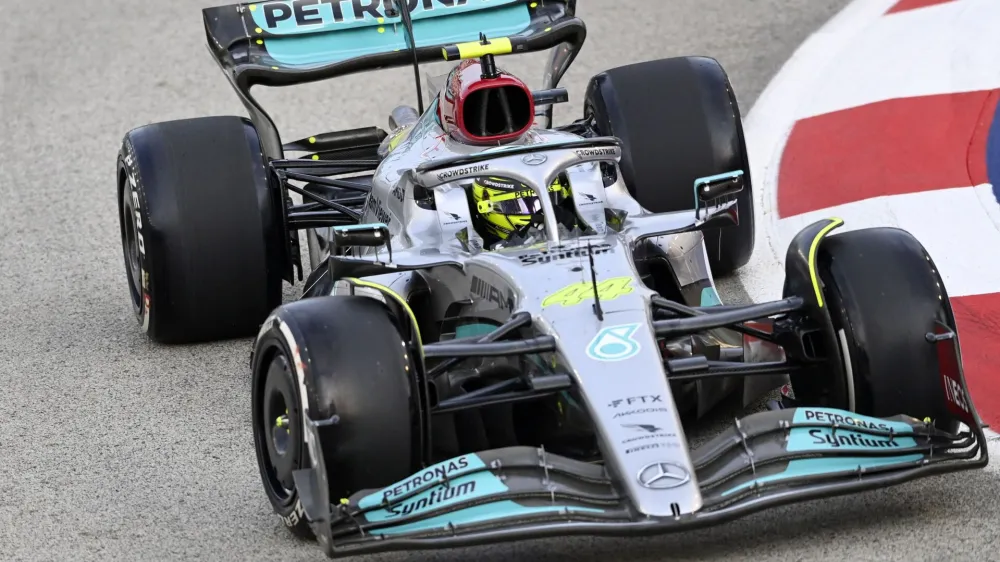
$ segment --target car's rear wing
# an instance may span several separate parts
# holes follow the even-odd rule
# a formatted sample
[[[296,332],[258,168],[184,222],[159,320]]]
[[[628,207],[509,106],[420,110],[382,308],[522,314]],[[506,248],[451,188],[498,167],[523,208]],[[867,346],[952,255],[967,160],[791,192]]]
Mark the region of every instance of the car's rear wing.
[[[575,0],[313,0],[272,0],[203,9],[203,15],[209,48],[242,99],[260,133],[266,154],[272,158],[282,158],[281,141],[272,121],[250,94],[252,85],[283,86],[302,84],[358,72],[482,56],[486,52],[497,55],[537,52],[556,48],[546,68],[545,89],[555,87],[581,48],[587,34],[583,21],[575,17]],[[481,33],[490,41],[487,47],[480,44]],[[405,26],[407,18],[412,24],[412,39]],[[400,10],[409,7],[409,18]]]

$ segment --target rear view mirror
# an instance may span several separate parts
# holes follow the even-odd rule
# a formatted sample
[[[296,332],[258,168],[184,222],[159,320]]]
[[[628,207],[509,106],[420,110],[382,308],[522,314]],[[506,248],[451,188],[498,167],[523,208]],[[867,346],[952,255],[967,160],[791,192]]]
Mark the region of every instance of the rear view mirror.
[[[332,241],[334,246],[342,248],[354,246],[371,247],[388,246],[390,241],[390,233],[387,225],[380,223],[372,223],[368,224],[361,224],[332,227],[333,232]]]
[[[694,183],[694,188],[697,200],[701,202],[708,202],[715,199],[723,198],[735,195],[743,190],[745,186],[744,179],[744,173],[741,169],[732,172],[696,179]]]
[[[741,169],[731,172],[696,179],[694,183],[695,201],[695,218],[700,220],[704,207],[706,218],[713,213],[713,208],[717,211],[726,204],[734,200],[736,195],[745,188],[744,173]]]

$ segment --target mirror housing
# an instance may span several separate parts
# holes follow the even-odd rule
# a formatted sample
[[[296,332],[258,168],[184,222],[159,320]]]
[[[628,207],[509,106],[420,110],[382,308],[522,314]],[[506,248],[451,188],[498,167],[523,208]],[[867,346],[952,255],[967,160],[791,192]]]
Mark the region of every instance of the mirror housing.
[[[740,170],[730,172],[696,179],[694,183],[695,205],[696,218],[701,218],[701,207],[706,207],[706,216],[711,214],[711,208],[720,206],[729,201],[745,189],[744,171]]]
[[[549,89],[533,91],[532,94],[535,106],[543,106],[569,102],[569,96],[566,88],[553,88]]]
[[[367,223],[332,227],[332,245],[336,248],[343,248],[355,246],[364,247],[371,247],[390,246],[391,235],[387,225],[383,223]]]
[[[741,170],[734,171],[707,177],[695,179],[694,188],[697,199],[702,202],[706,202],[715,199],[735,195],[743,190],[745,186],[744,177],[744,172]]]

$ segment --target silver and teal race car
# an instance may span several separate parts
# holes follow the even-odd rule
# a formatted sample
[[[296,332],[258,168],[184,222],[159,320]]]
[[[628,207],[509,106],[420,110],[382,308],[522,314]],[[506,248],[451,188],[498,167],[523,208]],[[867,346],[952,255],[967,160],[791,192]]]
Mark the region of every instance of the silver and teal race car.
[[[678,531],[716,524],[776,505],[882,487],[950,471],[986,466],[983,427],[965,385],[956,323],[941,276],[921,244],[903,230],[882,228],[830,233],[844,222],[828,218],[804,228],[788,247],[781,300],[740,306],[721,304],[713,279],[747,264],[754,246],[752,186],[739,110],[726,74],[713,58],[679,57],[614,68],[592,77],[584,97],[584,115],[566,126],[552,126],[552,107],[569,97],[558,85],[587,35],[573,0],[388,0],[380,1],[275,0],[203,10],[210,51],[235,87],[251,118],[212,117],[148,125],[127,133],[117,162],[120,223],[130,293],[138,322],[154,341],[178,343],[255,336],[251,361],[253,434],[265,495],[284,523],[296,535],[315,536],[330,557],[400,549],[427,549],[559,535],[634,535]],[[290,86],[378,68],[436,62],[454,62],[443,82],[424,91],[417,80],[417,106],[392,110],[388,132],[377,127],[325,133],[284,144],[273,122],[249,91],[253,85]],[[734,393],[746,407],[781,387],[783,397],[693,449],[687,437],[693,424]],[[532,89],[496,64],[501,55],[551,50],[541,89]],[[283,283],[304,279],[299,234],[306,235],[309,270],[300,299],[282,304]]]

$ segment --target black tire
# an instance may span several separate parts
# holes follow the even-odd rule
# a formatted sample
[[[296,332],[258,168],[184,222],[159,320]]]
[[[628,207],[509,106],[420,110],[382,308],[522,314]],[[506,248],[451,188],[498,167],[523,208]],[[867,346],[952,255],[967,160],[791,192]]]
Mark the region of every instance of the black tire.
[[[710,265],[715,275],[727,275],[749,262],[754,247],[754,211],[750,171],[739,108],[726,73],[716,60],[703,57],[680,57],[643,62],[611,69],[593,77],[587,88],[584,112],[599,134],[619,137],[623,142],[623,153],[620,163],[623,178],[632,196],[645,208],[653,212],[668,212],[695,209],[694,179],[739,170],[744,170],[745,188],[738,198],[739,225],[705,230],[704,234]]]
[[[260,142],[256,130],[247,119],[225,116],[157,123],[132,130],[125,136],[118,158],[118,193],[121,234],[132,305],[139,324],[152,340],[164,343],[188,343],[253,336],[266,316],[281,302],[284,255],[284,240],[279,209],[269,190]]]
[[[931,418],[939,429],[955,432],[958,421],[949,411],[935,346],[926,340],[926,334],[934,331],[936,321],[955,329],[954,317],[944,285],[935,265],[920,242],[906,231],[894,228],[873,228],[841,233],[824,239],[818,252],[817,268],[835,331],[847,345],[838,350],[850,361],[851,380],[832,380],[823,385],[810,385],[806,375],[794,376],[792,382],[797,401],[804,404],[838,408],[876,417],[890,417],[901,414],[921,419]]]
[[[321,421],[338,416],[339,420],[320,434],[320,447],[328,473],[330,500],[336,502],[358,491],[383,487],[408,477],[418,468],[413,426],[417,418],[413,411],[409,374],[414,368],[402,344],[403,340],[385,305],[371,298],[352,296],[325,296],[283,304],[261,330],[254,347],[252,366],[253,433],[261,477],[269,501],[285,525],[297,536],[309,537],[313,534],[303,516],[302,504],[292,481],[292,470],[309,468],[309,454],[303,440],[302,405],[307,403],[310,420]],[[303,371],[301,383],[295,370],[293,350],[297,351]],[[282,407],[287,407],[287,425],[275,423]],[[283,428],[287,427],[283,452],[278,450]],[[307,397],[300,396],[304,387]]]

